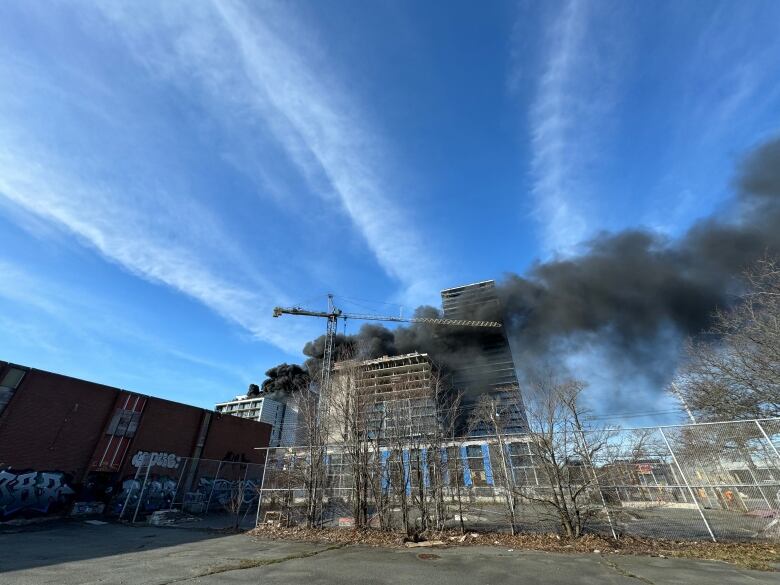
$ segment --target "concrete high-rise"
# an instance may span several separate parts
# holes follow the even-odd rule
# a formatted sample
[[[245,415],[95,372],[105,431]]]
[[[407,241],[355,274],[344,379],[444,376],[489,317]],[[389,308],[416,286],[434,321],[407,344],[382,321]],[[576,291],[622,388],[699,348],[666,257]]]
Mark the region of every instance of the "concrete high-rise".
[[[453,387],[464,392],[465,397],[472,399],[485,394],[495,398],[500,403],[502,414],[505,418],[503,431],[509,433],[521,433],[527,431],[527,422],[514,363],[506,332],[504,328],[494,332],[480,333],[479,342],[472,358],[462,362],[453,373]],[[481,318],[496,319],[502,314],[494,280],[480,282],[441,290],[442,306],[445,318],[468,319]],[[478,425],[472,429],[471,434],[476,435],[487,434],[484,425]]]
[[[345,361],[336,363],[329,395],[323,410],[326,414],[329,443],[339,443],[343,441],[346,431],[345,413],[355,408],[360,409],[356,421],[361,432],[373,439],[387,439],[403,437],[409,439],[432,435],[437,431],[439,422],[435,392],[435,379],[432,364],[427,354],[414,352],[407,354],[360,361]]]
[[[269,447],[289,446],[296,445],[300,439],[298,429],[298,410],[297,397],[284,397],[280,400],[275,400],[262,395],[256,396],[237,396],[234,400],[217,404],[214,409],[219,413],[231,415],[267,423],[271,425],[272,429],[269,442]]]

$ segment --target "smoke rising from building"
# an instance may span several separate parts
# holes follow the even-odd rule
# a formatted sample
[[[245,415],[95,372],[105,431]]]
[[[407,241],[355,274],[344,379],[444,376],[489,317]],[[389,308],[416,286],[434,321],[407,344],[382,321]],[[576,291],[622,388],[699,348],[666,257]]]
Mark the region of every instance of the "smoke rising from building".
[[[631,230],[599,236],[589,243],[585,253],[573,259],[556,260],[535,265],[525,277],[510,274],[499,287],[507,326],[519,352],[520,367],[558,350],[571,348],[572,343],[597,341],[601,351],[611,352],[612,361],[629,375],[632,369],[663,385],[675,363],[670,364],[666,347],[672,337],[694,336],[709,327],[713,311],[730,306],[739,290],[741,273],[763,255],[780,253],[780,138],[758,148],[748,156],[738,174],[737,196],[726,209],[714,216],[695,223],[681,239],[672,242],[659,234],[644,230]]]
[[[780,253],[780,138],[767,142],[749,154],[739,169],[734,201],[718,213],[693,225],[680,239],[673,240],[649,230],[635,229],[599,235],[585,245],[584,252],[575,257],[536,263],[524,276],[509,273],[497,286],[503,315],[495,315],[495,308],[483,308],[463,318],[504,320],[522,377],[544,363],[555,367],[567,364],[577,376],[575,355],[599,354],[612,370],[612,375],[627,381],[643,378],[661,392],[677,362],[679,342],[708,328],[714,310],[730,306],[739,290],[741,272],[764,255]],[[373,324],[363,326],[355,336],[337,335],[334,355],[356,355],[364,359],[419,351],[427,353],[446,370],[463,360],[480,360],[480,330],[414,324],[393,329]],[[325,339],[320,337],[304,347],[309,373],[317,373]],[[612,406],[630,404],[631,392],[619,389]],[[442,312],[432,307],[419,307],[417,316],[440,316]]]
[[[265,372],[266,378],[259,389],[256,385],[251,385],[247,396],[254,396],[263,395],[273,399],[288,396],[294,392],[305,388],[309,382],[309,376],[305,369],[296,364],[291,364],[283,363],[271,368]]]

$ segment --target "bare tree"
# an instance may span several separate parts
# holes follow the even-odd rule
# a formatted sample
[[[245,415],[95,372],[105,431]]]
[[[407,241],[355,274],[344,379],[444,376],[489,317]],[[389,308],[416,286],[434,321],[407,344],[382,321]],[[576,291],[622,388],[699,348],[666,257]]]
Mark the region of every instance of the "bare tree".
[[[688,360],[679,373],[677,385],[687,405],[703,420],[730,420],[740,418],[780,417],[780,266],[776,259],[764,258],[744,274],[745,291],[732,309],[717,311],[712,329],[699,340],[691,341],[688,346]]]
[[[374,402],[370,408],[371,412],[370,431],[366,434],[370,452],[369,463],[369,468],[367,472],[368,480],[369,498],[373,503],[376,516],[381,530],[386,531],[392,530],[391,500],[389,489],[389,472],[387,468],[387,456],[388,452],[385,446],[386,413],[381,403]]]
[[[333,378],[328,401],[329,415],[333,428],[330,434],[340,446],[349,468],[352,485],[350,497],[355,527],[362,528],[368,526],[369,516],[369,463],[371,452],[371,445],[368,439],[368,417],[370,400],[365,393],[361,391],[362,365],[352,354],[337,363],[337,375]]]
[[[326,478],[326,439],[328,435],[328,429],[327,402],[319,403],[319,395],[312,390],[312,384],[308,382],[297,387],[292,397],[298,409],[298,424],[296,442],[305,445],[306,457],[302,462],[303,468],[300,474],[305,494],[305,515],[307,527],[320,526],[322,518],[324,501],[324,490]]]
[[[491,444],[494,463],[493,474],[494,485],[498,487],[506,508],[508,523],[512,534],[516,534],[516,523],[517,491],[509,452],[510,444],[506,426],[511,414],[509,410],[515,406],[492,396],[484,395],[478,401],[472,414],[470,426],[482,429],[491,435]]]
[[[462,393],[459,392],[451,395],[449,404],[442,409],[444,420],[443,432],[447,445],[445,452],[447,456],[446,466],[447,470],[447,479],[450,486],[450,495],[458,509],[458,520],[461,532],[465,534],[465,526],[463,510],[463,498],[462,487],[463,467],[460,456],[460,443],[457,439],[459,428],[460,412],[462,401]]]
[[[539,487],[519,486],[516,491],[519,496],[532,503],[539,505],[555,518],[563,535],[570,538],[581,537],[588,523],[599,511],[606,508],[598,483],[598,473],[593,463],[597,455],[606,445],[606,435],[598,430],[586,429],[583,423],[583,409],[578,400],[585,386],[581,381],[567,379],[561,380],[551,371],[530,382],[525,393],[528,418],[530,427],[529,444],[534,464],[546,485]]]
[[[461,397],[459,393],[453,391],[448,382],[438,370],[433,372],[430,387],[430,394],[435,406],[436,416],[432,431],[427,436],[426,458],[429,480],[429,493],[433,507],[432,519],[434,528],[438,531],[444,530],[447,521],[451,516],[445,492],[458,478],[450,473],[450,467],[447,454],[447,447],[455,433]]]
[[[230,463],[229,465],[232,469],[228,476],[235,478],[231,481],[226,479],[227,491],[221,503],[225,509],[231,516],[233,520],[233,530],[238,531],[241,520],[241,512],[251,500],[247,500],[247,494],[251,494],[254,490],[252,485],[246,479],[248,465],[244,463]]]
[[[411,485],[408,437],[407,429],[408,417],[408,408],[404,408],[398,400],[384,402],[387,424],[385,435],[388,452],[387,462],[389,481],[388,487],[394,505],[398,507],[401,515],[402,530],[408,535],[412,533],[412,525],[410,521],[410,507]]]

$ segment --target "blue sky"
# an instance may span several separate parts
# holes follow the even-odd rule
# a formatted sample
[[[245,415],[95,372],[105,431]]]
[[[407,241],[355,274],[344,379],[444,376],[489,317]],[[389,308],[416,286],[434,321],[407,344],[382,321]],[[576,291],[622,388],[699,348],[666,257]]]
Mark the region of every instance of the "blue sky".
[[[363,301],[347,308],[393,313],[423,303],[438,304],[438,289],[526,270],[535,260],[576,254],[582,241],[601,231],[643,225],[675,237],[694,221],[719,209],[732,193],[733,168],[748,149],[777,132],[780,125],[780,4],[773,2],[371,2],[7,2],[0,4],[0,304],[0,358],[207,407],[241,392],[279,361],[300,361],[302,343],[323,332],[323,322],[270,316],[274,304],[323,305],[327,291]]]

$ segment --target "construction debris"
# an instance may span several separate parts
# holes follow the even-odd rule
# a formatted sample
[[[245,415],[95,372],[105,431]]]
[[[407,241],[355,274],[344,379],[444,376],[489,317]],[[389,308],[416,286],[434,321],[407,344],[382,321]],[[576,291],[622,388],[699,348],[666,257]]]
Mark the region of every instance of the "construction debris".
[[[148,518],[147,522],[151,525],[158,526],[168,526],[186,522],[200,521],[200,518],[188,514],[176,509],[170,510],[161,510],[153,512]]]

